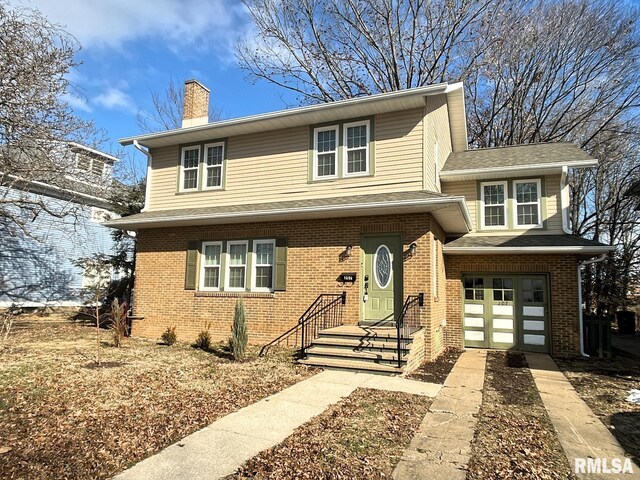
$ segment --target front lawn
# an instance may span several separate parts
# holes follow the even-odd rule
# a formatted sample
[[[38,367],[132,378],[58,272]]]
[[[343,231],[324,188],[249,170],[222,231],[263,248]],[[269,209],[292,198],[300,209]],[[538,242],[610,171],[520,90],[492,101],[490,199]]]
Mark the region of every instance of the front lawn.
[[[391,478],[393,470],[411,441],[432,402],[432,398],[404,393],[365,389],[358,389],[349,396],[299,428],[280,444],[259,454],[247,462],[233,475],[229,476],[227,480],[236,479],[382,479]]]
[[[0,352],[0,453],[0,466],[0,478],[108,478],[222,416],[279,391],[313,374],[314,370],[295,364],[290,351],[273,349],[266,358],[257,358],[257,348],[249,348],[249,359],[242,363],[231,362],[220,345],[212,352],[206,352],[183,345],[166,346],[143,340],[130,339],[124,348],[113,348],[108,330],[102,332],[104,366],[96,368],[93,361],[95,350],[95,329],[67,323],[33,322],[25,323],[23,319],[15,326],[8,347]]]
[[[626,357],[620,356],[613,359],[584,358],[556,359],[557,364],[567,377],[580,396],[600,419],[610,430],[629,456],[633,458],[636,464],[640,464],[640,405],[625,401],[631,389],[640,390],[640,359],[636,357]]]

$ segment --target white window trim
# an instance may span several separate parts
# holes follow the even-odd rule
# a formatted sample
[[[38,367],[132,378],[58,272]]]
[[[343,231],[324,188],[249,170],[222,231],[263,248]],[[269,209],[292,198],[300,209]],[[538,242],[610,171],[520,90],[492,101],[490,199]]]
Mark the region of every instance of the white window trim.
[[[331,125],[333,126],[319,127],[314,129],[314,143],[313,162],[312,169],[313,167],[312,178],[314,180],[319,180],[334,179],[338,178],[338,162],[340,141],[339,140],[339,125]],[[318,133],[326,131],[335,131],[336,144],[335,145],[335,175],[328,175],[318,176]],[[327,152],[323,152],[325,155]]]
[[[482,230],[503,230],[508,229],[508,204],[509,200],[508,189],[508,181],[493,181],[491,182],[481,182],[480,186],[481,202],[480,216],[481,222],[480,222]],[[504,225],[490,226],[485,225],[485,215],[484,186],[502,185],[504,190],[504,200],[502,205],[504,209],[504,219],[505,223]],[[490,206],[500,206],[498,204]]]
[[[199,290],[204,291],[220,291],[220,286],[222,282],[223,278],[222,263],[223,250],[221,241],[206,241],[202,243],[202,248],[200,258],[200,277]],[[216,245],[220,247],[220,264],[217,266],[219,270],[218,287],[207,287],[204,285],[205,277],[205,250],[206,246],[210,246],[212,245]]]
[[[275,271],[275,264],[276,244],[275,239],[261,239],[259,240],[254,240],[253,243],[252,262],[251,281],[251,291],[258,292],[273,292],[274,281]],[[258,287],[256,286],[257,272],[257,266],[267,266],[264,264],[257,265],[257,250],[256,246],[260,244],[268,244],[272,245],[273,252],[272,257],[273,262],[271,265],[272,271],[271,288]]]
[[[512,215],[514,228],[519,229],[528,229],[543,228],[543,221],[541,211],[541,179],[520,179],[513,181],[513,211]],[[518,224],[517,205],[530,205],[534,202],[528,202],[519,204],[517,200],[517,194],[516,185],[524,183],[537,183],[537,204],[538,224]]]
[[[225,141],[215,142],[209,143],[204,145],[204,150],[202,159],[203,167],[202,190],[219,190],[223,189],[224,184],[225,164]],[[209,167],[210,168],[218,167],[218,165],[214,166],[209,166],[207,163],[208,147],[216,147],[221,145],[222,149],[222,162],[219,166],[221,170],[221,182],[219,186],[206,186],[207,180]]]
[[[343,150],[342,161],[343,167],[342,169],[343,177],[349,177],[368,176],[370,171],[370,122],[368,119],[363,121],[357,121],[343,124]],[[366,170],[361,172],[348,173],[348,154],[349,150],[347,146],[347,129],[350,127],[359,126],[366,125],[366,137],[365,156]],[[354,150],[359,150],[363,147],[359,147],[358,149],[351,149]]]
[[[438,252],[438,240],[434,235],[432,243],[432,257],[431,261],[432,275],[432,294],[433,298],[438,298]]]
[[[247,291],[247,282],[248,266],[249,252],[248,248],[249,240],[235,241],[227,241],[227,247],[225,257],[225,291],[231,291],[242,292]],[[244,287],[240,288],[236,287],[229,287],[230,275],[230,267],[238,267],[243,265],[230,265],[230,250],[232,245],[244,245],[246,253],[245,258],[244,283]]]
[[[200,146],[190,146],[181,148],[180,161],[179,187],[178,192],[186,192],[197,191],[199,186],[201,171],[200,173],[201,154],[200,149]],[[185,156],[184,158],[185,151],[196,150],[198,151],[198,164],[195,169],[197,172],[197,178],[196,187],[192,188],[184,188],[184,170],[185,172],[184,164]],[[189,170],[194,170],[194,168],[189,168]]]

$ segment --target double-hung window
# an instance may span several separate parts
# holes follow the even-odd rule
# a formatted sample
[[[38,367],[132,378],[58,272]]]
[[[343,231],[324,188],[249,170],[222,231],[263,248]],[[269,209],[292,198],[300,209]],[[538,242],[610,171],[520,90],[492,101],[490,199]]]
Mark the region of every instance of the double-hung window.
[[[180,184],[179,191],[190,191],[198,189],[198,177],[199,165],[200,149],[199,145],[194,147],[186,147],[182,148],[181,155]]]
[[[205,157],[205,189],[211,189],[222,188],[222,184],[224,163],[224,142],[219,142],[215,143],[204,145]]]
[[[482,215],[482,226],[487,229],[506,228],[507,182],[501,181],[499,182],[483,182],[481,185]]]
[[[349,176],[366,175],[369,171],[369,150],[370,122],[368,121],[360,122],[347,123],[343,125],[344,150],[343,167],[343,176]]]
[[[314,147],[313,178],[318,179],[337,178],[337,172],[338,146],[339,138],[337,125],[328,127],[316,128],[314,131]]]
[[[246,287],[247,259],[248,241],[229,241],[227,244],[227,253],[226,286],[228,291],[244,291]]]
[[[255,240],[253,243],[253,282],[252,289],[255,291],[263,291],[268,292],[272,291],[273,287],[274,260],[275,244],[275,240]]]
[[[540,179],[534,180],[515,180],[513,183],[514,187],[515,209],[515,227],[541,227],[540,200]]]
[[[222,249],[222,242],[203,242],[202,247],[201,276],[200,274],[200,289],[206,291],[215,291],[220,290],[221,269]]]

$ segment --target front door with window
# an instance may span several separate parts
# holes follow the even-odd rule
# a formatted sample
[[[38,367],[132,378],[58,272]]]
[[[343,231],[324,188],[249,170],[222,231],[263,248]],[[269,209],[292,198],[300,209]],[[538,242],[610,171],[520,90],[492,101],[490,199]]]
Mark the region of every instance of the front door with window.
[[[401,307],[402,297],[402,243],[400,235],[392,235],[363,236],[362,247],[364,254],[362,285],[363,323],[371,325],[391,323],[395,321]]]

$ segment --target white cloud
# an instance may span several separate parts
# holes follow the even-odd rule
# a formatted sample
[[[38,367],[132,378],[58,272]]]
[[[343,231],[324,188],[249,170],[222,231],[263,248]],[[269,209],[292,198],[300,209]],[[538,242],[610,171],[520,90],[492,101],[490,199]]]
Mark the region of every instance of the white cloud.
[[[119,88],[109,87],[103,92],[93,98],[92,103],[111,110],[123,110],[131,112],[135,112],[136,110],[135,104],[133,100],[129,95]]]
[[[12,4],[38,8],[50,21],[63,25],[67,31],[76,37],[84,48],[122,48],[125,43],[139,39],[158,39],[174,50],[181,50],[186,47],[208,50],[214,50],[224,56],[228,55],[235,33],[239,31],[246,22],[246,14],[240,3],[232,0],[71,0],[11,0]]]
[[[66,103],[75,110],[80,110],[86,112],[92,112],[92,109],[85,99],[79,97],[68,93],[66,93],[59,98]]]

